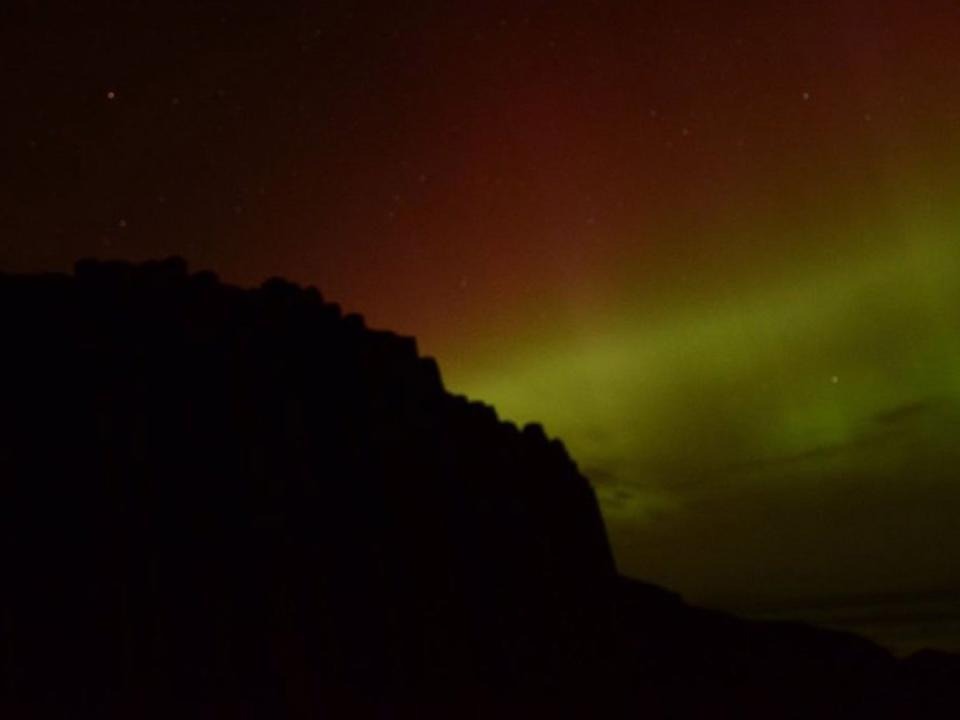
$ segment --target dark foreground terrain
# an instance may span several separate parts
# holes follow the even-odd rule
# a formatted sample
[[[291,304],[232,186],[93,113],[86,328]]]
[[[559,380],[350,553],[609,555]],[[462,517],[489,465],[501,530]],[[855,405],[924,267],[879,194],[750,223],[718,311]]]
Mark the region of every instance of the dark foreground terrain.
[[[0,547],[0,711],[4,716],[115,717],[447,717],[560,716],[660,718],[953,717],[948,707],[960,692],[960,660],[933,652],[899,660],[862,638],[799,625],[756,623],[689,607],[669,592],[617,576],[594,495],[561,444],[534,425],[522,429],[499,421],[492,408],[445,393],[435,362],[418,356],[414,340],[368,329],[311,290],[274,280],[253,291],[223,285],[210,273],[189,274],[181,260],[143,265],[81,262],[73,275],[1,276]]]

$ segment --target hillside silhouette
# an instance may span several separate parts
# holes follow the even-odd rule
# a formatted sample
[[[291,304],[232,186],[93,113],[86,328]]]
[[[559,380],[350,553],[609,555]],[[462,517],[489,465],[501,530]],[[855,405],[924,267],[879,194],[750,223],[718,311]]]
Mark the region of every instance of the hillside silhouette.
[[[208,272],[190,274],[182,259],[137,265],[81,260],[72,275],[0,275],[2,327],[0,437],[3,590],[0,594],[0,708],[7,717],[67,706],[68,716],[163,717],[188,709],[231,717],[531,717],[541,712],[589,717],[933,717],[952,700],[960,678],[958,658],[930,651],[902,661],[860,637],[789,623],[759,623],[689,606],[666,590],[618,576],[593,491],[559,441],[547,438],[541,426],[501,422],[492,408],[445,392],[436,362],[419,355],[414,339],[368,330],[358,315],[344,315],[316,291],[273,278],[255,290],[228,286]]]

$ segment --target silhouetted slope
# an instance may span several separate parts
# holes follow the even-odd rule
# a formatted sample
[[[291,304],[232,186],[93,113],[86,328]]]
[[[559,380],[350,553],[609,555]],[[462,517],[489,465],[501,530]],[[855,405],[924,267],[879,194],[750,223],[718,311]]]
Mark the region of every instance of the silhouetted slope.
[[[419,357],[413,339],[367,330],[358,316],[343,316],[316,292],[273,279],[254,291],[222,285],[211,273],[189,275],[182,260],[143,264],[80,262],[74,276],[0,276],[0,313],[4,336],[0,438],[3,593],[0,599],[2,698],[6,708],[56,703],[130,717],[186,704],[220,709],[259,708],[264,718],[430,705],[442,716],[501,714],[504,705],[529,702],[657,717],[726,716],[918,711],[917,702],[942,698],[960,673],[943,657],[922,657],[905,666],[860,638],[793,625],[766,625],[690,608],[669,592],[617,578],[594,494],[560,443],[546,439],[541,428],[500,422],[491,408],[445,393],[435,361]]]

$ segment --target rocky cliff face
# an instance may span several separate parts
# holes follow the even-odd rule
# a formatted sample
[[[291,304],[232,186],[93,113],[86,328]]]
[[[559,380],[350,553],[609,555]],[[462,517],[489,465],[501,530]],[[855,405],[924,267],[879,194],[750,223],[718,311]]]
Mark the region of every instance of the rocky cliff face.
[[[561,445],[535,424],[521,429],[499,420],[492,408],[445,392],[436,363],[419,355],[413,339],[367,330],[359,316],[344,316],[316,292],[275,279],[252,291],[226,286],[210,273],[189,274],[182,260],[143,264],[80,262],[74,275],[0,276],[0,384],[0,557],[4,580],[0,603],[0,703],[5,712],[64,705],[69,715],[164,716],[188,708],[272,718],[375,711],[379,716],[527,716],[545,708],[594,716],[700,717],[923,716],[950,698],[960,674],[954,659],[929,654],[902,664],[866,640],[800,626],[753,623],[688,607],[667,591],[617,577],[593,492]]]
[[[316,292],[273,279],[254,291],[225,286],[209,273],[190,275],[181,260],[141,265],[80,262],[74,275],[0,278],[0,309],[5,335],[0,442],[7,578],[4,689],[17,697],[114,695],[271,701],[289,696],[307,706],[327,695],[372,699],[558,688],[597,663],[615,572],[594,494],[561,445],[536,426],[517,427],[499,421],[492,408],[445,393],[435,361],[419,356],[413,339],[367,330],[359,316],[344,316]]]

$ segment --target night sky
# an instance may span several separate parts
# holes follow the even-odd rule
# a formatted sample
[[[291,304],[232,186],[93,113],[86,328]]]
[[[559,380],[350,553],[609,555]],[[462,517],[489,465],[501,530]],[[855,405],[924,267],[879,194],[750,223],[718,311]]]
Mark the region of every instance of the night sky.
[[[943,0],[508,2],[13,2],[0,8],[0,271],[65,270],[81,255],[142,260],[176,254],[245,286],[278,274],[314,286],[372,324],[418,336],[422,351],[438,357],[449,389],[492,403],[506,419],[540,421],[564,442],[598,489],[620,569],[680,591],[691,601],[774,617],[803,617],[862,630],[901,650],[927,643],[960,650],[960,5]]]

